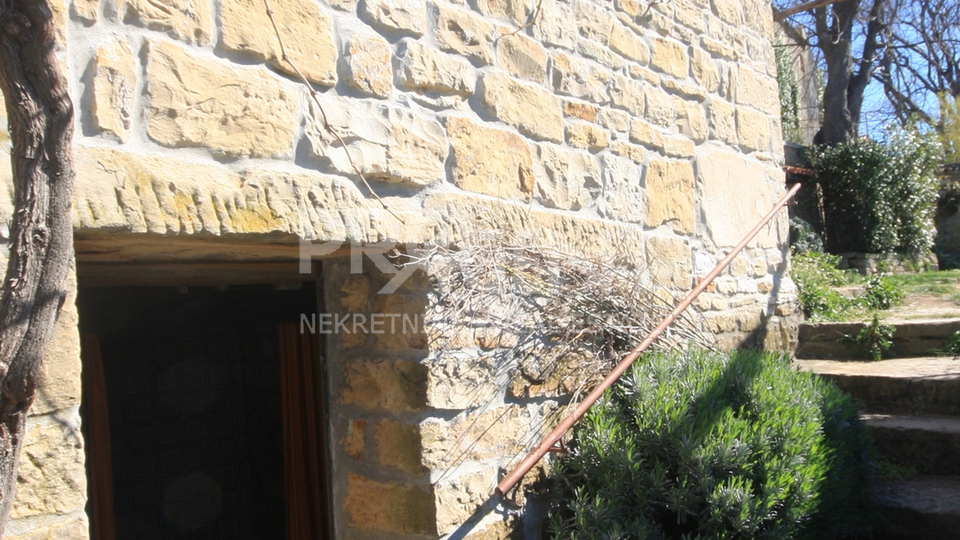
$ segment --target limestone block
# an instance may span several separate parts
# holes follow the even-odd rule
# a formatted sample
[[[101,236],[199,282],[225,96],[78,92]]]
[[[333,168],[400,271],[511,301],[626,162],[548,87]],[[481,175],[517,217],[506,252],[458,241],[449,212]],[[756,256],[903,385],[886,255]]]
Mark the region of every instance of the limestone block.
[[[703,33],[706,29],[702,7],[696,5],[692,2],[684,0],[673,2],[676,21],[686,26],[699,33]]]
[[[75,269],[71,269],[66,286],[67,297],[55,324],[53,334],[44,353],[44,357],[40,369],[36,398],[30,410],[30,415],[38,415],[79,406],[81,398],[81,364],[78,313],[76,305],[76,293],[77,287]]]
[[[734,246],[742,237],[774,204],[775,188],[782,179],[782,172],[779,179],[773,178],[770,170],[758,162],[728,151],[715,150],[698,156],[698,171],[703,191],[702,211],[705,218],[705,229],[718,247]],[[776,231],[773,225],[767,225],[749,246],[768,248],[776,245]],[[732,197],[733,192],[738,196]]]
[[[598,117],[598,108],[593,105],[569,101],[565,101],[563,105],[564,115],[567,117],[577,118],[589,122],[596,122]]]
[[[654,124],[666,127],[671,127],[675,124],[676,114],[672,97],[666,92],[659,88],[651,86],[645,86],[643,91],[646,102],[646,109],[644,117]]]
[[[357,0],[327,0],[328,4],[332,7],[341,11],[354,12],[357,4]]]
[[[735,92],[737,104],[753,106],[770,115],[779,115],[779,97],[777,84],[775,79],[766,75],[760,74],[748,68],[741,66],[738,71],[736,81]]]
[[[623,141],[617,141],[610,147],[614,154],[630,159],[637,163],[643,163],[646,152],[642,147]]]
[[[614,71],[619,71],[624,67],[626,60],[620,55],[612,51],[609,46],[584,38],[580,38],[577,43],[577,51],[581,57],[594,60],[603,66]]]
[[[714,13],[718,16],[725,22],[732,25],[738,26],[742,24],[743,4],[742,0],[712,0],[713,8]]]
[[[737,145],[738,143],[735,115],[736,108],[731,104],[720,99],[714,98],[709,105],[711,129],[712,129],[713,138],[726,142],[733,145]]]
[[[530,429],[537,424],[537,415],[529,408],[524,408],[514,405],[509,405],[470,413],[464,412],[449,421],[431,417],[420,424],[420,430],[423,448],[422,461],[431,470],[441,470],[453,466],[465,460],[485,460],[517,455],[524,450]]]
[[[423,320],[426,309],[424,297],[419,293],[405,294],[396,294],[377,294],[374,298],[374,313],[386,315],[390,317],[399,316],[389,320],[382,318],[379,328],[371,327],[370,331],[375,337],[375,346],[382,351],[401,351],[409,349],[426,349],[427,341]]]
[[[521,25],[526,23],[533,7],[527,0],[477,0],[477,7],[481,13],[492,16],[509,20],[517,25]]]
[[[642,168],[632,160],[610,155],[603,157],[603,172],[604,186],[601,210],[604,217],[611,219],[629,223],[639,223],[643,221],[643,211]]]
[[[693,156],[695,151],[695,144],[688,138],[684,136],[665,136],[663,139],[663,150],[666,155],[672,157],[677,157],[681,158]]]
[[[12,519],[49,514],[65,514],[82,509],[86,501],[86,479],[83,444],[79,429],[79,417],[75,412],[56,416],[32,417],[29,421],[19,466],[16,499],[11,515]]]
[[[349,457],[355,461],[359,461],[363,458],[366,451],[366,437],[365,432],[368,424],[367,420],[357,419],[349,422],[347,427],[346,434],[340,441],[340,445],[343,450]]]
[[[688,75],[688,60],[687,47],[673,40],[658,38],[653,39],[653,47],[651,65],[660,71],[678,78],[686,78]]]
[[[111,41],[99,46],[94,60],[92,89],[93,97],[92,117],[99,129],[113,133],[124,143],[128,138],[133,114],[133,104],[137,83],[137,65],[129,46],[123,41]]]
[[[608,43],[609,35],[611,27],[611,14],[600,6],[598,2],[586,1],[581,0],[574,3],[577,29],[580,36],[604,45]]]
[[[738,60],[738,54],[733,48],[721,42],[706,36],[702,36],[700,42],[701,47],[711,54],[734,60]]]
[[[342,97],[323,95],[321,99],[326,118],[332,128],[341,135],[346,151],[339,141],[324,129],[323,122],[315,104],[311,103],[310,116],[305,131],[311,154],[328,162],[335,171],[350,175],[356,174],[350,161],[366,176],[394,183],[408,183],[419,186],[428,185],[445,176],[444,163],[447,153],[447,143],[441,125],[429,116],[418,114],[410,109],[385,103],[374,103]]]
[[[622,111],[609,108],[604,108],[599,110],[598,122],[601,126],[619,133],[624,133],[629,129],[630,123],[630,115]]]
[[[631,60],[643,64],[647,64],[650,60],[650,50],[646,43],[630,29],[626,26],[618,22],[614,22],[611,29],[609,41],[609,45],[612,50]]]
[[[704,315],[704,321],[708,330],[715,333],[723,333],[735,331],[737,328],[737,322],[734,314],[727,312],[722,313],[710,313]]]
[[[346,404],[369,410],[394,411],[410,411],[423,409],[426,404],[427,372],[425,367],[415,362],[402,360],[374,360],[360,359],[346,364],[344,368],[344,382],[339,395],[341,404]]]
[[[554,145],[543,144],[537,145],[536,176],[537,199],[547,207],[570,210],[579,210],[587,205],[598,196],[602,185],[601,175],[596,158],[585,152],[567,150]]]
[[[393,468],[411,475],[419,475],[426,471],[421,464],[421,440],[418,426],[414,424],[408,424],[389,419],[383,419],[376,424],[375,431],[375,438],[377,445],[378,459],[381,465]]]
[[[83,21],[89,23],[96,23],[98,16],[99,4],[99,0],[74,0],[72,6],[75,14]]]
[[[497,49],[499,64],[511,74],[517,77],[539,83],[543,81],[546,74],[547,56],[543,47],[535,41],[520,34],[502,36],[498,42]]]
[[[656,149],[663,148],[663,135],[655,128],[646,122],[634,119],[630,123],[630,140],[636,143],[642,144]]]
[[[737,133],[740,144],[752,150],[765,151],[769,151],[770,141],[770,135],[769,118],[765,114],[740,107],[736,111],[737,123]]]
[[[566,140],[569,145],[576,148],[584,149],[594,152],[598,152],[609,146],[610,142],[609,132],[605,129],[593,124],[584,122],[569,122],[566,127]]]
[[[708,138],[708,128],[703,106],[699,103],[678,98],[674,98],[674,103],[677,114],[677,120],[676,124],[681,134],[685,135],[698,143],[703,142]]]
[[[375,25],[388,30],[418,37],[425,33],[427,26],[427,20],[426,3],[422,0],[364,0],[362,3],[364,16]]]
[[[467,536],[465,540],[521,540],[523,537],[523,525],[520,519],[514,516],[506,516],[502,521],[498,521],[481,527],[478,527]]]
[[[576,17],[570,5],[558,0],[543,0],[541,5],[538,23],[533,25],[532,30],[534,37],[545,45],[563,48],[571,51],[576,47],[577,35],[577,26]]]
[[[473,13],[466,10],[448,6],[442,3],[434,4],[437,19],[436,38],[437,42],[441,49],[465,56],[481,64],[491,64],[493,60],[493,45],[495,34],[495,26]]]
[[[351,472],[347,478],[346,496],[343,504],[348,516],[348,525],[352,528],[365,531],[375,531],[398,534],[415,534],[435,536],[437,534],[436,509],[433,493],[417,486],[393,482],[380,482]]]
[[[611,104],[615,107],[625,110],[634,116],[643,116],[645,109],[644,87],[640,84],[628,78],[621,75],[614,75],[610,90]]]
[[[471,191],[505,198],[528,199],[533,188],[534,180],[533,166],[530,149],[522,138],[510,132],[486,127],[462,118],[448,117],[446,121],[454,158],[453,181],[459,188]]]
[[[132,23],[152,29],[165,31],[178,39],[191,43],[205,44],[211,41],[213,26],[213,16],[210,4],[205,2],[197,2],[190,0],[167,0],[163,2],[159,2],[148,0],[117,0],[116,9],[123,21],[127,23]]]
[[[337,47],[333,37],[333,26],[332,19],[315,0],[272,0],[271,7],[289,58],[304,74],[310,81],[331,87],[336,81]],[[228,49],[248,53],[264,59],[279,69],[292,75],[297,75],[292,66],[281,59],[281,50],[272,24],[266,13],[262,0],[230,0],[222,4],[222,44]]]
[[[636,17],[641,14],[642,10],[639,0],[616,0],[615,5],[616,10],[624,13],[632,17]]]
[[[563,138],[562,110],[559,101],[554,95],[538,86],[519,82],[501,73],[492,72],[484,75],[480,83],[478,91],[481,106],[485,112],[517,128],[520,132],[535,138],[557,142],[561,142]]]
[[[435,487],[437,527],[440,534],[447,534],[466,522],[485,502],[493,491],[497,472],[494,467],[485,467],[478,471],[465,473],[453,478],[446,479]]]
[[[644,220],[647,227],[654,228],[667,224],[678,234],[689,234],[694,231],[695,223],[694,205],[695,201],[695,183],[692,165],[687,161],[670,160],[662,161],[649,161],[646,172],[644,199]],[[734,190],[727,193],[735,193],[740,191]]]
[[[520,365],[512,371],[507,393],[510,398],[523,399],[568,396],[581,389],[594,387],[602,378],[603,369],[597,370],[598,363],[594,357],[585,351],[568,351],[563,347],[557,347],[560,351],[548,349],[528,355],[520,361]]]
[[[604,70],[589,62],[584,61],[563,53],[553,54],[552,63],[552,86],[557,93],[584,99],[593,103],[602,104],[608,102],[607,87],[611,76]]]
[[[647,255],[650,272],[654,283],[661,286],[685,290],[691,288],[692,278],[691,250],[687,240],[678,238],[653,236],[647,239]]]
[[[63,520],[53,522],[45,521],[42,526],[33,525],[30,531],[22,534],[11,534],[13,529],[18,528],[15,522],[10,523],[6,530],[8,534],[4,536],[5,540],[89,540],[89,524],[85,513],[81,512],[79,514],[70,516]]]
[[[691,71],[696,82],[708,92],[715,92],[719,86],[719,74],[715,62],[709,54],[700,48],[694,47],[691,59]]]
[[[299,97],[291,85],[269,76],[261,69],[236,67],[214,59],[192,54],[177,46],[166,42],[150,41],[148,56],[148,82],[146,90],[149,100],[147,115],[149,137],[162,144],[170,147],[205,146],[228,155],[245,155],[261,157],[291,155]]]
[[[470,63],[459,57],[440,52],[425,45],[421,41],[405,40],[401,44],[398,51],[399,64],[397,73],[398,85],[406,89],[429,93],[469,95],[473,93],[476,85],[476,71]]]
[[[347,85],[365,94],[381,98],[388,98],[392,91],[392,51],[388,42],[380,36],[374,35],[354,34],[345,40],[344,47],[343,61],[345,68],[345,81]]]
[[[704,101],[707,96],[706,92],[700,86],[670,79],[663,79],[662,84],[663,88],[669,92],[680,96],[694,99],[698,101]]]
[[[498,360],[493,354],[477,354],[470,352],[443,351],[428,359],[427,403],[429,407],[437,409],[455,410],[481,406],[495,397],[500,391],[497,368]],[[458,329],[448,329],[443,334],[450,335]]]
[[[645,67],[634,64],[629,65],[629,73],[632,78],[639,81],[645,81],[654,86],[661,84],[661,79],[659,75],[652,70]]]

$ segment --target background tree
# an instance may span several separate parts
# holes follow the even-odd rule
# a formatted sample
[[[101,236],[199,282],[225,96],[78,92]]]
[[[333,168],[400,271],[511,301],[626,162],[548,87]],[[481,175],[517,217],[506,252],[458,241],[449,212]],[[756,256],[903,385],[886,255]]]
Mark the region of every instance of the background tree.
[[[55,26],[47,0],[0,0],[0,88],[5,98],[12,149],[11,159],[14,185],[14,206],[9,257],[0,305],[0,536],[8,520],[15,494],[19,456],[23,441],[28,410],[34,398],[39,367],[57,316],[66,297],[65,284],[70,262],[73,255],[70,204],[74,173],[72,163],[73,106],[55,54]]]

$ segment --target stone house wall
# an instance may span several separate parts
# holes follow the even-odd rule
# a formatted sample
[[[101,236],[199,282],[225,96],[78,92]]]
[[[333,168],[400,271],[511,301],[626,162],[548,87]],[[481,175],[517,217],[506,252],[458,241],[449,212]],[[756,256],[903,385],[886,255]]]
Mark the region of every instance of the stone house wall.
[[[668,290],[685,291],[710,270],[785,190],[770,6],[766,0],[679,0],[648,3],[626,0],[270,0],[290,56],[317,91],[322,113],[283,60],[262,0],[51,0],[60,29],[60,49],[77,108],[75,221],[79,264],[95,242],[178,246],[177,257],[189,258],[194,245],[238,257],[276,246],[295,261],[297,240],[458,246],[483,229],[511,229],[549,246],[588,256],[627,254]],[[474,384],[469,373],[429,365],[431,346],[477,351],[476,343],[454,344],[427,328],[421,336],[367,337],[355,344],[335,335],[328,344],[334,508],[338,538],[434,538],[455,532],[477,538],[503,537],[525,501],[505,501],[497,512],[480,509],[508,460],[532,435],[551,399],[505,402],[479,413],[460,385]],[[7,533],[16,538],[87,538],[82,440],[79,434],[80,368],[76,311],[71,300],[65,309],[46,363],[21,470],[19,501]],[[757,237],[695,305],[723,348],[752,344],[788,350],[796,339],[795,289],[788,275],[786,214],[781,215]],[[429,279],[421,279],[392,295],[355,296],[385,278],[372,269],[350,275],[348,263],[335,259],[323,264],[328,310],[394,309],[416,314],[430,310]],[[457,433],[471,430],[473,415],[496,417],[496,439],[481,438],[452,469],[448,459]],[[0,196],[1,223],[11,212],[9,187]],[[322,128],[323,118],[340,133],[348,151]],[[379,200],[358,180],[350,160],[366,175]]]

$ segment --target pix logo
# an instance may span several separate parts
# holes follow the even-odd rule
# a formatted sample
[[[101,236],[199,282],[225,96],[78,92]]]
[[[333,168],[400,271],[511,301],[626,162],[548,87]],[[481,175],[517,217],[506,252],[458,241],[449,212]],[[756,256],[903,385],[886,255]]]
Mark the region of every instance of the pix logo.
[[[349,245],[350,267],[350,274],[361,274],[363,270],[363,255],[367,256],[382,273],[394,275],[383,288],[379,289],[378,294],[392,294],[418,269],[423,265],[415,256],[410,262],[398,266],[389,260],[387,254],[394,253],[393,258],[398,257],[401,253],[412,254],[416,252],[419,247],[415,244],[403,244],[404,250],[397,249],[400,244],[391,241],[369,244],[363,244],[353,241],[349,242],[331,241],[315,243],[311,240],[301,237],[299,243],[299,273],[306,274],[311,273],[311,262],[313,257],[323,257],[331,255],[343,249],[345,245]]]

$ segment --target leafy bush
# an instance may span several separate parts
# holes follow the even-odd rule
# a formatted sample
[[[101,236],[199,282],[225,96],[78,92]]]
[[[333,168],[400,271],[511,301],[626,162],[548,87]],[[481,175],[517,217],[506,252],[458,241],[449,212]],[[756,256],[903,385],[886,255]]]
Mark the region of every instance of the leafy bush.
[[[793,251],[797,253],[810,251],[819,252],[823,252],[823,242],[821,237],[809,223],[798,217],[792,217],[789,222],[790,238],[790,246]]]
[[[567,453],[558,466],[556,502],[550,518],[555,539],[680,540],[839,538],[864,528],[868,514],[865,490],[873,458],[869,436],[851,400],[840,391],[811,374],[792,370],[786,357],[747,351],[730,355],[700,352],[643,357],[583,418]]]
[[[814,148],[808,155],[824,193],[824,212],[826,219],[826,242],[828,251],[835,253],[852,251],[874,253],[902,253],[913,254],[925,252],[932,246],[935,233],[933,219],[936,206],[938,183],[935,174],[935,168],[942,156],[942,148],[935,138],[921,135],[914,131],[890,129],[884,142],[867,139],[857,139],[841,144]]]
[[[854,342],[860,347],[862,353],[868,358],[874,361],[878,361],[882,359],[884,354],[892,347],[892,339],[896,329],[895,326],[881,322],[878,316],[874,315],[872,321],[864,326],[854,338]]]
[[[836,267],[841,257],[823,253],[807,251],[793,254],[792,260],[792,276],[798,288],[798,300],[806,317],[821,320],[841,320],[850,315],[859,313],[865,310],[886,310],[902,302],[905,294],[902,285],[890,276],[882,275],[875,275],[866,280],[854,272],[843,271]],[[845,285],[862,285],[865,293],[852,297],[846,297],[833,288]]]

